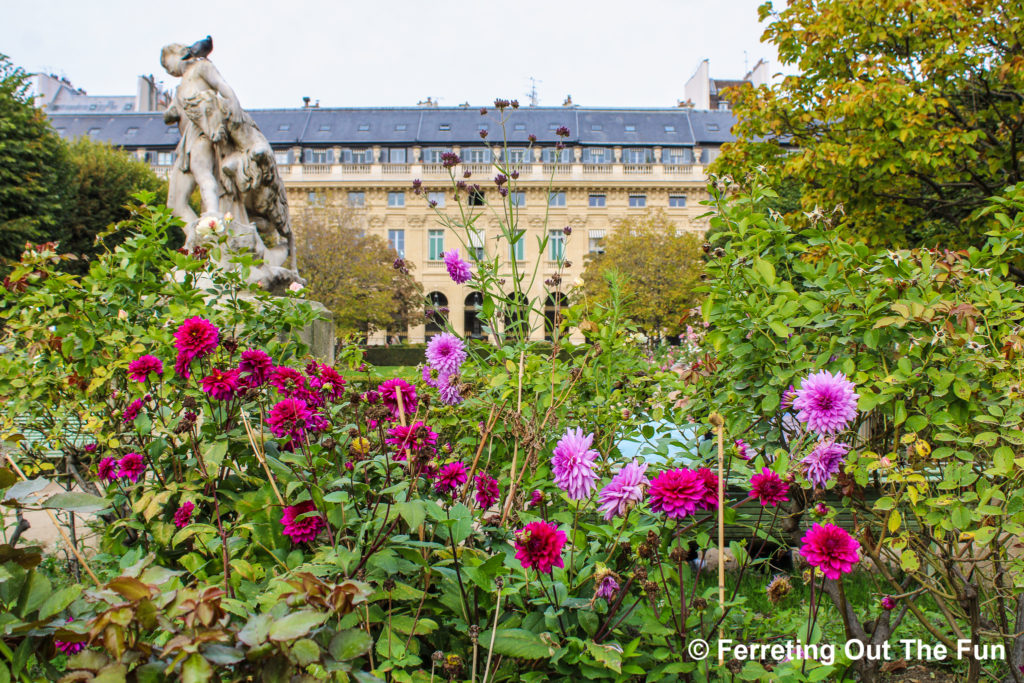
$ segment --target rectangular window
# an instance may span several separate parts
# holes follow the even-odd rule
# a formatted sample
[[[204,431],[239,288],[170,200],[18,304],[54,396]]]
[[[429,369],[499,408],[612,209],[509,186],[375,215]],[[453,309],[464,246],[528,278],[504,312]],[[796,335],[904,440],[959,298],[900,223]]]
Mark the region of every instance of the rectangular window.
[[[334,160],[334,153],[333,149],[314,148],[308,148],[303,151],[303,163],[308,164],[331,164]]]
[[[634,208],[642,208],[646,207],[646,203],[647,199],[645,194],[631,194],[628,199],[629,207]]]
[[[175,159],[175,152],[157,152],[157,165],[164,166],[169,166],[173,164]]]
[[[542,162],[550,164],[557,163],[573,163],[573,151],[569,148],[564,148],[560,150],[552,147],[542,149]]]
[[[392,148],[388,150],[388,163],[397,164],[403,164],[407,163],[407,150],[404,148]]]
[[[669,207],[678,208],[682,208],[686,206],[686,195],[669,195]]]
[[[319,127],[319,131],[322,132],[329,132],[331,129],[331,124],[327,123],[329,124],[321,124]]]
[[[592,131],[597,132],[604,130],[601,124],[592,124],[591,129]]]
[[[289,165],[289,151],[274,151],[275,163],[278,165]]]
[[[358,130],[363,132],[371,130],[370,129],[370,124],[368,123],[360,123],[358,126]]]
[[[356,164],[368,164],[373,163],[373,153],[372,149],[363,149],[361,150],[351,150],[350,155],[351,163]],[[347,153],[346,156],[350,156]]]
[[[405,207],[405,194],[403,190],[398,192],[388,192],[388,207],[393,208]]]
[[[290,123],[281,123],[278,128],[279,131],[286,131],[290,130]]]
[[[510,244],[510,259],[513,259],[517,261],[521,261],[525,260],[525,237],[522,237],[513,244]]]
[[[442,252],[444,251],[444,230],[428,230],[428,260],[435,261],[443,260]]]
[[[566,194],[563,190],[558,192],[549,192],[549,206],[554,207],[566,207]]]
[[[623,163],[628,164],[648,164],[653,162],[653,150],[649,148],[625,148],[622,152]]]
[[[442,208],[445,206],[445,193],[442,191],[435,192],[428,192],[427,198],[431,206]]]
[[[517,207],[523,207],[526,205],[525,196],[525,192],[521,191],[514,191],[509,193],[509,199],[512,206]]]
[[[395,124],[395,126],[394,130],[397,131],[406,131],[407,129],[407,124],[401,123],[399,124]]]
[[[472,148],[468,150],[467,159],[468,163],[491,163],[491,151],[487,148]]]
[[[665,125],[663,130],[667,133],[675,133],[677,128],[673,125]]]
[[[514,125],[514,130],[517,131],[525,131],[527,126],[523,123],[517,123],[515,124]]]
[[[404,229],[392,229],[388,231],[388,238],[389,244],[393,250],[395,250],[400,258],[405,258],[405,233]]]
[[[326,197],[323,192],[313,191],[309,191],[307,195],[307,204],[311,206],[326,206]]]
[[[606,195],[602,194],[589,194],[589,206],[597,208],[606,206]]]
[[[625,124],[624,129],[625,132],[636,132],[636,125],[634,124]]]
[[[432,164],[441,163],[441,158],[443,154],[451,151],[451,148],[428,148],[423,150],[423,163],[430,163]]]
[[[348,206],[353,208],[364,207],[365,205],[365,192],[361,191],[349,191],[347,197]]]
[[[549,230],[549,259],[553,261],[560,261],[564,258],[565,244],[565,233],[561,230]]]
[[[482,230],[471,230],[469,234],[470,241],[469,246],[469,253],[475,260],[480,261],[486,259],[485,246],[485,236]]]
[[[438,129],[440,131],[450,131],[451,129],[451,124],[449,123],[440,123]]]
[[[693,158],[692,151],[688,148],[665,148],[662,153],[663,163],[670,165],[680,165],[692,163]]]
[[[594,229],[589,230],[588,239],[588,248],[590,253],[595,254],[599,254],[604,253],[603,240],[605,236],[605,231],[603,230]]]
[[[468,202],[470,206],[484,206],[486,202],[484,193],[482,190],[474,189],[469,191]]]
[[[599,164],[610,163],[611,159],[610,151],[602,148],[590,148],[584,151],[584,163],[595,164]]]
[[[527,161],[527,150],[519,148],[512,148],[507,151],[507,162],[515,164],[519,163],[523,163]]]

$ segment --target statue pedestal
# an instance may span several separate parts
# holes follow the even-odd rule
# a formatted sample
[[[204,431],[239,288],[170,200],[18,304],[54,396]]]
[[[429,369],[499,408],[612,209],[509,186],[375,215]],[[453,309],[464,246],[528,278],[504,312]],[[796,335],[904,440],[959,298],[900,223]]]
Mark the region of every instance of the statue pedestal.
[[[336,332],[333,313],[319,301],[306,301],[321,315],[299,333],[299,338],[308,345],[310,354],[328,365],[333,365],[335,360]]]

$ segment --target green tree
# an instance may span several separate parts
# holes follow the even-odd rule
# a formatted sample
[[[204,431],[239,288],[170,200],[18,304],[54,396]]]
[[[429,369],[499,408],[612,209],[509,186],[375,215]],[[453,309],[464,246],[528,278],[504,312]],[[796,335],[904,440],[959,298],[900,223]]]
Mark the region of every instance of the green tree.
[[[401,330],[422,321],[423,290],[410,273],[411,264],[396,263],[398,256],[385,240],[378,236],[366,234],[360,225],[358,214],[348,209],[333,207],[307,210],[293,216],[299,272],[308,282],[309,297],[323,304],[334,313],[338,333],[357,334],[364,337],[375,331],[388,330]]]
[[[620,280],[625,303],[623,308],[625,315],[649,336],[657,338],[678,334],[685,329],[688,312],[699,301],[694,291],[699,281],[703,265],[699,238],[691,232],[684,232],[661,211],[627,219],[604,240],[605,253],[589,257],[583,275],[583,293],[594,303],[608,302],[611,296],[610,284],[604,273],[615,270],[623,276]]]
[[[68,144],[68,155],[71,170],[64,210],[64,218],[54,237],[60,241],[60,251],[75,254],[88,259],[95,257],[104,247],[96,243],[96,238],[112,224],[127,220],[131,214],[129,209],[134,192],[145,191],[154,193],[157,203],[163,205],[166,200],[167,182],[156,175],[147,163],[114,146],[82,137]],[[118,234],[105,240],[106,246],[111,247],[124,240],[124,234]]]
[[[857,237],[880,244],[964,246],[983,242],[975,212],[1004,186],[1024,180],[1021,155],[1024,148],[1024,62],[1020,54],[1020,27],[1024,21],[1024,6],[1007,0],[792,0],[779,12],[769,2],[759,7],[760,19],[769,21],[763,40],[775,45],[784,68],[798,72],[773,85],[733,90],[737,142],[727,145],[711,171],[731,175],[740,183],[759,164],[768,170],[771,185],[782,189],[786,180],[797,183],[803,212],[813,214],[816,206],[828,209],[842,203],[846,214],[844,228]],[[808,221],[790,206],[791,218]]]
[[[65,147],[43,113],[31,105],[26,72],[12,64],[7,56],[0,54],[0,257],[17,258],[28,240],[47,240],[61,220],[66,195],[68,167]]]

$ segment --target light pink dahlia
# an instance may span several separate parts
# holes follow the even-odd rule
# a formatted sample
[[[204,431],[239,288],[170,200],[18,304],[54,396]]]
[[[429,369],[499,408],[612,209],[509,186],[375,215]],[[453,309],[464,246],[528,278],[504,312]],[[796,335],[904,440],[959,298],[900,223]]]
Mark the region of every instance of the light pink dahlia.
[[[843,574],[850,572],[859,560],[860,543],[843,529],[835,525],[829,524],[822,525],[815,523],[802,539],[801,554],[811,566],[820,568],[826,578],[836,580]]]
[[[463,341],[455,335],[446,332],[433,337],[428,344],[425,353],[428,362],[431,368],[436,369],[441,376],[456,374],[467,357]]]
[[[640,502],[643,498],[645,487],[651,483],[645,475],[647,464],[634,460],[620,468],[608,484],[600,491],[599,496],[600,505],[599,510],[604,512],[605,521],[610,521],[616,516],[625,517],[632,506]]]
[[[470,264],[466,261],[462,259],[457,248],[447,252],[442,252],[442,256],[447,270],[452,280],[457,284],[463,284],[472,278],[472,274]]]
[[[824,488],[830,479],[839,472],[849,448],[846,444],[838,443],[830,439],[823,439],[815,447],[801,462],[805,466],[804,471],[807,478],[815,487]]]
[[[594,462],[600,453],[591,448],[594,437],[593,433],[585,435],[581,428],[567,430],[554,449],[551,461],[554,483],[568,493],[570,500],[587,499],[595,487],[598,476],[594,470]]]
[[[824,434],[836,433],[846,428],[856,415],[858,397],[853,384],[841,373],[832,374],[823,370],[807,377],[802,382],[792,406],[798,411],[797,418],[804,423],[813,431]]]

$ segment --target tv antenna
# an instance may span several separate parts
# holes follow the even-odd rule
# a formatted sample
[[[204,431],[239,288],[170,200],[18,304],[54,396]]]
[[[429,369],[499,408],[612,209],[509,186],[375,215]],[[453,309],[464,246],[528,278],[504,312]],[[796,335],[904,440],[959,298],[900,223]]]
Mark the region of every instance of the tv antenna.
[[[531,83],[531,87],[527,95],[530,101],[530,106],[535,107],[539,105],[539,96],[537,90],[537,84],[544,82],[531,76],[529,79]]]

